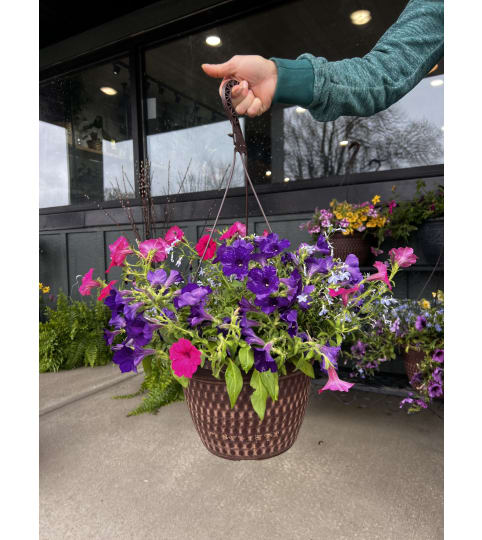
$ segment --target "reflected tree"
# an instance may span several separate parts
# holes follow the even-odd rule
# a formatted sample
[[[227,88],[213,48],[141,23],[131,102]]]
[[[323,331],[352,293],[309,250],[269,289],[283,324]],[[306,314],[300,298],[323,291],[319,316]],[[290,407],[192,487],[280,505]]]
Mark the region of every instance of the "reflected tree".
[[[394,106],[389,109],[367,118],[355,117],[341,117],[335,121],[321,123],[314,120],[309,113],[299,114],[293,109],[285,110],[284,129],[285,174],[294,179],[304,179],[399,168],[440,163],[443,157],[443,135],[436,126],[425,120],[420,121],[406,120],[398,108]],[[347,141],[347,145],[339,145],[343,141]]]

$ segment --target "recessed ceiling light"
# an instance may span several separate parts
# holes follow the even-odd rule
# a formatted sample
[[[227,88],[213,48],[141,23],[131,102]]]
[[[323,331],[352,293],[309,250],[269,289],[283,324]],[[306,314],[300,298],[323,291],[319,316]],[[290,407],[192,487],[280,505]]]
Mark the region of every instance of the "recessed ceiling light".
[[[441,126],[441,130],[444,131],[444,126]]]
[[[444,82],[443,79],[435,79],[430,82],[430,85],[434,87],[441,86],[445,83]]]
[[[285,177],[284,180],[284,182],[289,182],[290,180],[290,178],[289,177]]]
[[[265,172],[265,176],[271,176],[272,172],[269,170],[268,170]]]
[[[300,114],[305,112],[306,110],[305,108],[298,106],[299,107],[295,107],[297,108],[295,109],[297,113],[301,113]]]
[[[369,10],[361,9],[362,10],[357,10],[351,13],[350,16],[351,22],[355,25],[364,25],[368,23],[371,19],[371,14]]]
[[[348,140],[343,140],[339,142],[339,145],[342,146],[346,146],[350,143],[349,142]]]
[[[114,88],[110,87],[101,87],[100,90],[102,92],[105,94],[110,96],[115,95],[118,93]]]
[[[207,45],[211,46],[216,47],[221,45],[221,41],[220,37],[215,35],[210,35],[212,36],[208,36],[205,41]]]

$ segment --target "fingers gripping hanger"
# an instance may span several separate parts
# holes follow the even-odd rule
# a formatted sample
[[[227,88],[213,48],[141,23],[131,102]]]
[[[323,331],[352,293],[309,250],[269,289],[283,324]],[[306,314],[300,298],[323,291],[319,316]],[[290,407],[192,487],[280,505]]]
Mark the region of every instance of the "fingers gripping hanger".
[[[241,162],[243,166],[245,174],[246,206],[246,231],[247,233],[248,215],[248,182],[265,221],[269,231],[272,232],[272,230],[248,172],[247,167],[247,148],[235,108],[233,107],[231,93],[233,87],[240,83],[233,79],[226,81],[222,88],[221,98],[224,109],[232,127],[233,133],[229,134],[233,139],[234,147],[233,161],[222,200],[213,225],[211,229],[209,238],[204,249],[195,277],[196,281],[203,260],[212,238],[226,198],[233,176],[235,167],[237,154],[239,153]]]

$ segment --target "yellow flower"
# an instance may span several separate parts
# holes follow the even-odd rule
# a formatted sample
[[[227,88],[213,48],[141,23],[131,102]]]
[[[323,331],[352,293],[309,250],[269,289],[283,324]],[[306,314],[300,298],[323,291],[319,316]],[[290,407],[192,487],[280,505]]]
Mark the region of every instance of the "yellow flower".
[[[350,223],[351,222],[354,221],[356,218],[354,214],[352,213],[354,212],[348,212],[346,216],[346,217]]]
[[[372,199],[372,204],[374,204],[374,205],[378,203],[381,199],[379,195],[375,195]]]
[[[377,225],[376,221],[372,220],[371,220],[366,223],[367,228],[368,227],[371,228],[375,228]]]
[[[343,217],[342,213],[335,211],[334,213],[336,218],[338,219],[342,219]]]
[[[431,306],[429,301],[425,299],[422,299],[420,302],[420,306],[424,309],[430,309]]]
[[[42,292],[44,293],[48,293],[50,292],[50,288],[49,286],[45,286],[44,288],[43,286]]]
[[[43,285],[40,281],[39,283],[39,289],[41,290],[43,287]],[[436,294],[434,293],[433,293],[434,295]]]
[[[433,299],[434,298],[435,298],[437,294],[436,292],[432,292]]]
[[[342,231],[342,234],[346,236],[352,234],[353,230],[350,228],[347,229]]]

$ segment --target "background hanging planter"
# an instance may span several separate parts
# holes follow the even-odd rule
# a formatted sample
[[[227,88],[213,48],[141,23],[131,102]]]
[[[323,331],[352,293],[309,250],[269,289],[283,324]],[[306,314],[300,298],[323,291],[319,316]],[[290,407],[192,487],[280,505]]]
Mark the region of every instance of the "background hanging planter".
[[[420,371],[420,364],[423,360],[425,355],[423,351],[416,350],[411,348],[409,351],[404,353],[403,357],[405,368],[409,381],[410,381],[415,374]],[[409,383],[415,388],[417,387]]]
[[[261,421],[252,406],[250,398],[253,391],[250,384],[251,373],[243,376],[243,387],[233,408],[231,408],[225,382],[214,377],[209,370],[198,368],[192,378],[188,387],[184,389],[185,397],[193,422],[204,445],[210,452],[220,457],[233,460],[256,460],[270,458],[287,451],[295,442],[305,414],[310,386],[310,378],[300,371],[292,372],[279,377],[279,400],[273,401],[268,397],[264,419]]]
[[[360,266],[368,266],[371,255],[370,249],[371,245],[370,241],[364,237],[363,233],[355,232],[349,235],[344,235],[340,232],[336,232],[330,239],[331,242],[334,248],[334,257],[344,260],[350,254],[356,255],[359,261]]]
[[[426,220],[418,229],[417,234],[424,257],[429,265],[443,265],[444,249],[444,217]]]

